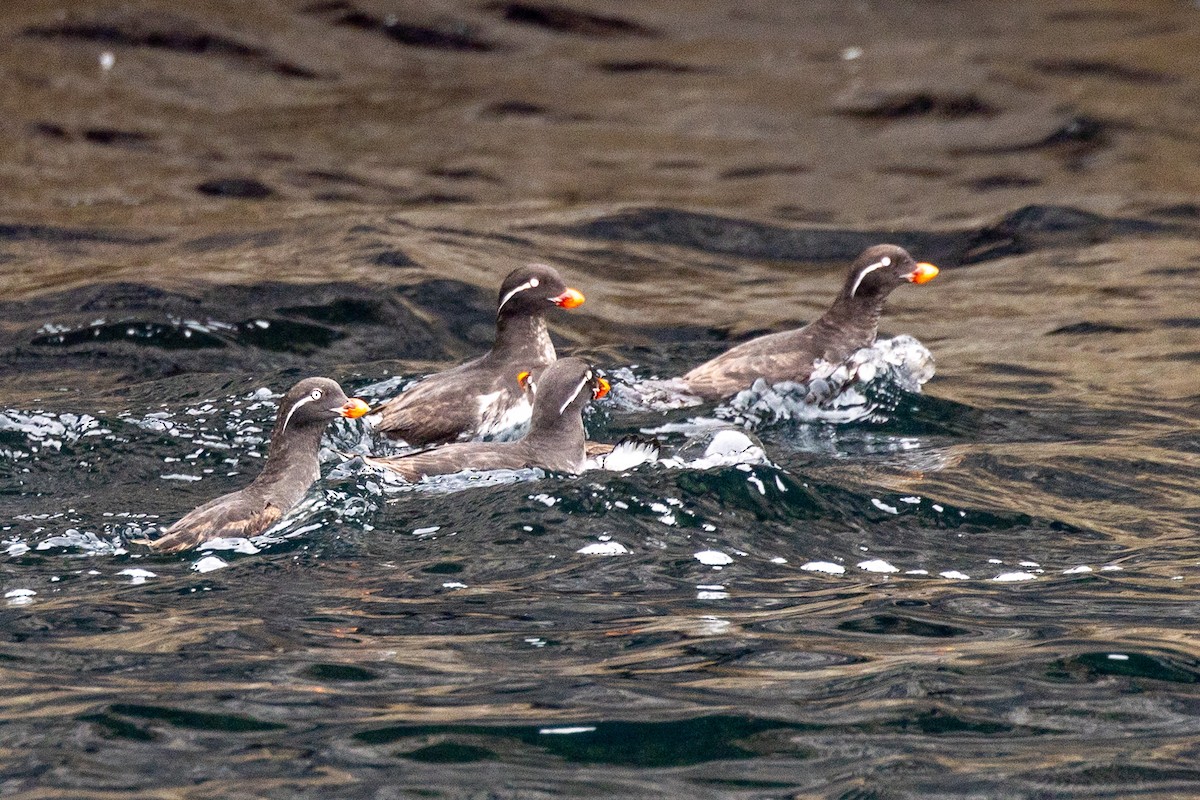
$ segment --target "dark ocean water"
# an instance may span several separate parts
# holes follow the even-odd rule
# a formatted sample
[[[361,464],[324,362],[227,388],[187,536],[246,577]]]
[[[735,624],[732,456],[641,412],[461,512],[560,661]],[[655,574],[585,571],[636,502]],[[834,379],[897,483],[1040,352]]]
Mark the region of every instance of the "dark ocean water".
[[[587,417],[595,438],[653,429],[685,462],[571,477],[522,473],[412,487],[396,485],[331,453],[373,445],[361,422],[339,423],[328,438],[327,477],[273,538],[234,550],[154,557],[121,542],[243,483],[261,460],[278,390],[298,374],[290,370],[252,377],[208,372],[145,380],[84,403],[75,391],[6,409],[0,421],[3,450],[7,787],[147,793],[192,784],[206,796],[388,796],[384,784],[456,796],[781,796],[834,789],[866,796],[1175,794],[1196,785],[1186,754],[1196,734],[1195,583],[1195,400],[1130,410],[1051,389],[1028,401],[1021,375],[1012,394],[986,406],[953,401],[955,378],[934,378],[923,393],[906,392],[881,377],[861,390],[877,412],[860,421],[766,421],[753,428],[769,460],[707,466],[685,463],[699,453],[682,432],[715,410],[632,411],[602,402]],[[122,344],[175,354],[187,325],[151,332],[127,320]],[[338,369],[347,387],[383,391],[396,384],[378,364]],[[662,344],[657,370],[685,369],[696,346]]]
[[[9,184],[0,221],[0,795],[16,797],[309,798],[692,798],[1181,797],[1200,794],[1200,544],[1200,299],[1200,120],[1197,99],[1200,23],[1194,6],[950,3],[904,10],[834,4],[628,4],[617,14],[596,4],[274,4],[181,11],[143,2],[104,10],[24,2],[4,21],[2,161]],[[380,447],[360,420],[330,427],[321,482],[269,538],[168,557],[124,543],[247,481],[260,468],[278,394],[304,375],[325,374],[372,401],[488,347],[499,278],[529,260],[555,264],[588,303],[549,320],[560,351],[591,358],[617,385],[585,418],[592,439],[654,432],[674,462],[571,477],[527,472],[400,486],[335,453]],[[627,403],[631,382],[676,375],[752,334],[794,326],[821,313],[860,248],[887,239],[944,268],[935,282],[896,290],[881,323],[885,338],[908,333],[932,352],[937,370],[922,388],[885,373],[852,389],[862,406],[814,409],[788,396],[667,410]],[[762,453],[703,460],[711,424],[744,429]]]

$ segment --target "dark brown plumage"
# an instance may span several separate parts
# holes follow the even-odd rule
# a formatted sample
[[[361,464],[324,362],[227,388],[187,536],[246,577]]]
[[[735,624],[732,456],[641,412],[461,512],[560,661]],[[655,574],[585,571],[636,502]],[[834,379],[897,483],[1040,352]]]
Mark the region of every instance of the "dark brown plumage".
[[[390,437],[418,446],[493,435],[526,423],[531,413],[530,398],[515,379],[522,370],[536,375],[557,357],[547,331],[544,314],[551,307],[575,308],[584,302],[583,294],[566,286],[554,268],[536,264],[514,270],[503,281],[498,296],[496,336],[492,349],[486,355],[449,370],[431,375],[379,407],[376,428]]]
[[[800,329],[766,335],[741,344],[690,371],[681,378],[690,393],[708,399],[721,399],[749,386],[760,377],[773,384],[784,381],[807,382],[817,359],[839,364],[859,349],[874,344],[879,319],[885,300],[892,291],[904,282],[925,283],[937,275],[938,269],[930,264],[918,264],[902,247],[884,244],[868,248],[853,263],[843,287],[830,309],[815,321]]]
[[[254,536],[269,528],[302,499],[307,490],[319,476],[318,452],[321,438],[328,423],[339,417],[358,418],[369,411],[366,403],[358,399],[348,399],[337,382],[324,378],[308,378],[294,385],[281,401],[263,470],[248,487],[201,505],[165,530],[161,537],[147,544],[162,552],[174,552],[190,548],[211,539]]]
[[[521,440],[510,442],[478,442],[456,443],[403,456],[365,459],[367,463],[397,473],[411,481],[430,476],[456,473],[467,469],[480,470],[538,468],[556,472],[575,473],[582,471],[585,460],[585,435],[582,417],[583,408],[590,400],[604,396],[608,390],[607,381],[596,376],[588,364],[577,357],[557,360],[543,371],[538,382],[529,431]]]

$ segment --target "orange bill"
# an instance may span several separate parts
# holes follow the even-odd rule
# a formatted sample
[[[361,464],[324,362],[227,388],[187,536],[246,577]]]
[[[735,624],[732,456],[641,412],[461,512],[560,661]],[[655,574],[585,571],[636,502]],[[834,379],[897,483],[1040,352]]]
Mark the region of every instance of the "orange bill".
[[[528,390],[531,382],[531,371],[525,370],[518,373],[516,377],[517,382],[523,390]]]
[[[609,392],[611,388],[610,383],[605,379],[599,376],[596,380],[593,396],[593,399],[600,399],[606,396]]]
[[[582,305],[585,301],[584,295],[576,289],[571,288],[567,288],[563,293],[557,296],[550,298],[550,301],[563,308],[572,309]]]
[[[915,269],[905,277],[911,282],[918,284],[923,284],[934,279],[939,273],[939,269],[932,264],[923,262],[917,264]]]
[[[340,415],[347,418],[359,418],[369,413],[370,409],[369,405],[363,400],[356,398],[350,398],[339,410]]]

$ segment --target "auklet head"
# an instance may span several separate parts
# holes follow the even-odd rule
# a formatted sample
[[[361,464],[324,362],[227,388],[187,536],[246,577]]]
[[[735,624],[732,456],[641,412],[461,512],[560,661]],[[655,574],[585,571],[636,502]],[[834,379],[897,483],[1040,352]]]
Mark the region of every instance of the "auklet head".
[[[583,293],[566,286],[557,271],[548,265],[532,264],[511,271],[500,286],[497,310],[498,316],[508,316],[514,314],[539,314],[551,304],[571,310],[584,303]]]
[[[272,439],[285,435],[290,431],[318,426],[322,429],[329,422],[338,417],[358,418],[369,412],[369,405],[358,398],[348,398],[337,382],[326,378],[314,377],[302,380],[293,386],[281,400]]]
[[[557,426],[559,420],[579,420],[583,408],[590,400],[603,398],[610,389],[609,382],[597,374],[587,362],[574,357],[560,359],[546,368],[538,378],[532,416],[531,431]]]
[[[842,294],[843,300],[874,301],[881,303],[891,291],[906,281],[921,284],[932,280],[939,272],[938,268],[929,263],[917,263],[907,251],[897,245],[881,244],[865,249],[854,262],[849,272]]]

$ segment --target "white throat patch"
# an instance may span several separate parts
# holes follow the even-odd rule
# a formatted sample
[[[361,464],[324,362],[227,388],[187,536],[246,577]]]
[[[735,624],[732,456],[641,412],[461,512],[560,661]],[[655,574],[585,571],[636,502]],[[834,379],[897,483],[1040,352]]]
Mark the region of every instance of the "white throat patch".
[[[559,412],[560,416],[564,413],[567,407],[576,400],[582,391],[589,383],[591,379],[591,374],[589,373],[582,379],[579,385],[574,392],[564,403],[560,408]]]
[[[878,261],[863,268],[860,272],[850,291],[850,296],[854,297],[856,292],[865,276],[877,269],[889,266],[892,264],[890,257],[885,256]]]
[[[499,312],[516,294],[539,286],[540,282],[538,278],[534,277],[522,284],[512,289],[502,298],[497,310]]]

